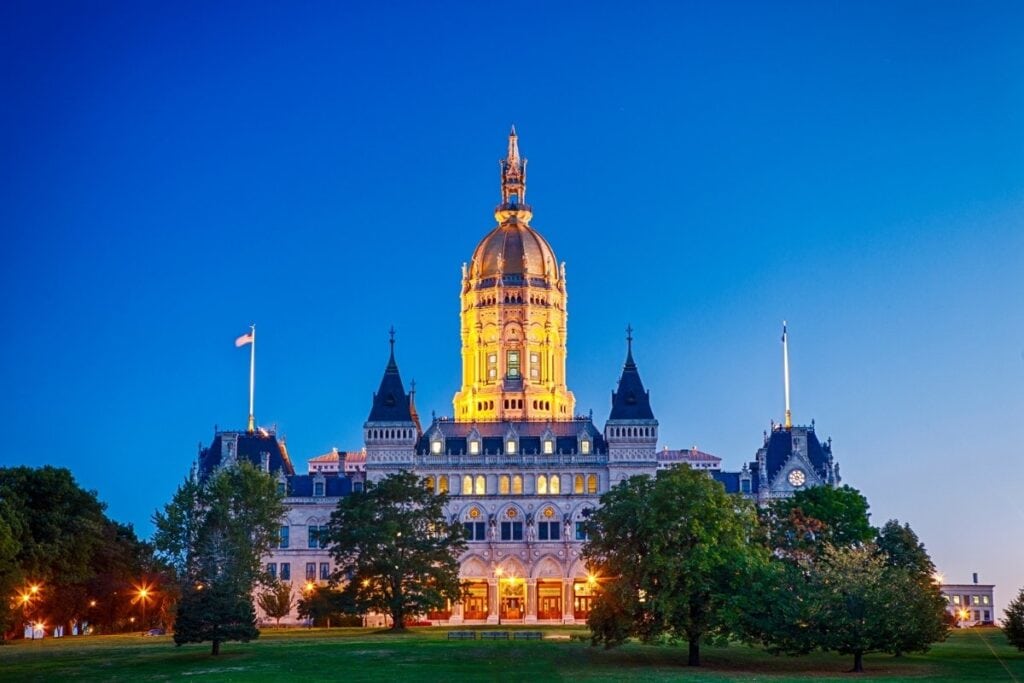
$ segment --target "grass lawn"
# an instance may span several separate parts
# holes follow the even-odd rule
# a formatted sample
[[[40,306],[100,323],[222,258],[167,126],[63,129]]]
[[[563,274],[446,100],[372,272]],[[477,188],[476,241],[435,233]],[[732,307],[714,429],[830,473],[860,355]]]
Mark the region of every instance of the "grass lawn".
[[[686,648],[631,644],[609,651],[566,639],[537,641],[447,641],[447,628],[419,628],[400,636],[364,629],[352,629],[266,630],[256,642],[223,644],[221,656],[211,657],[209,645],[174,646],[171,637],[109,636],[19,641],[0,647],[0,680],[93,680],[116,681],[167,680],[194,675],[205,681],[233,680],[237,681],[302,679],[475,681],[622,680],[744,680],[859,679],[954,681],[1024,681],[1024,654],[1008,646],[1001,632],[992,628],[954,631],[946,642],[936,645],[928,654],[899,657],[872,655],[865,658],[865,676],[844,673],[852,666],[852,658],[819,653],[801,658],[775,657],[745,646],[702,649],[704,667],[695,670],[686,666]],[[542,628],[549,637],[586,633],[578,628]]]

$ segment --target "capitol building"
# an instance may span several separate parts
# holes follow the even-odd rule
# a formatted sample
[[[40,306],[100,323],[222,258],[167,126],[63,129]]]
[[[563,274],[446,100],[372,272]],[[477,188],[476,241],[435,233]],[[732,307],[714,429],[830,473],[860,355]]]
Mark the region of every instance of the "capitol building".
[[[566,268],[546,239],[532,226],[533,212],[527,200],[527,165],[513,127],[500,168],[500,201],[494,212],[496,224],[476,245],[469,263],[462,266],[460,291],[461,385],[452,400],[452,414],[423,425],[416,410],[414,392],[403,383],[392,333],[390,354],[363,428],[364,447],[351,453],[335,451],[309,460],[308,472],[297,474],[283,439],[268,431],[217,432],[209,447],[201,449],[198,465],[203,472],[239,458],[250,460],[276,477],[289,509],[278,546],[267,559],[267,570],[299,592],[327,581],[334,564],[318,540],[340,498],[390,474],[408,469],[421,477],[428,488],[449,494],[446,515],[466,528],[469,547],[459,561],[467,597],[423,618],[439,624],[581,623],[587,619],[596,584],[580,556],[586,537],[584,522],[605,491],[626,479],[683,463],[707,472],[730,491],[763,504],[805,487],[839,483],[838,465],[833,460],[830,440],[819,441],[814,426],[795,426],[788,417],[765,433],[754,457],[737,471],[722,471],[720,458],[694,450],[658,449],[659,425],[634,355],[632,334],[627,330],[621,374],[603,426],[578,413],[566,373],[568,326]]]

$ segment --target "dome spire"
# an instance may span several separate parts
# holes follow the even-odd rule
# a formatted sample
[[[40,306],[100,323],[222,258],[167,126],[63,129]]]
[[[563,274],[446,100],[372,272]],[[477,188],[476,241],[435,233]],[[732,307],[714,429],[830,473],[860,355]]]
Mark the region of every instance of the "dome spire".
[[[499,162],[501,171],[502,209],[509,210],[518,210],[521,206],[525,206],[526,178],[526,160],[521,158],[518,145],[518,139],[514,124],[512,125],[508,140],[507,157]]]

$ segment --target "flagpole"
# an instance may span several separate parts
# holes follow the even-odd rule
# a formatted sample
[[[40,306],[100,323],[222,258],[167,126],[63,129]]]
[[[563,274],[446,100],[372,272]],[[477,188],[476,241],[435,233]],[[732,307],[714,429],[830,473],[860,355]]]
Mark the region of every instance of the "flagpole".
[[[782,338],[783,344],[785,406],[785,427],[787,430],[792,428],[790,402],[790,383],[789,370],[788,347],[788,334],[786,321],[783,322],[783,336]]]
[[[250,380],[249,403],[248,432],[253,433],[255,429],[254,410],[254,382],[255,374],[254,370],[255,366],[255,324],[251,324],[251,332],[252,336],[250,362]]]

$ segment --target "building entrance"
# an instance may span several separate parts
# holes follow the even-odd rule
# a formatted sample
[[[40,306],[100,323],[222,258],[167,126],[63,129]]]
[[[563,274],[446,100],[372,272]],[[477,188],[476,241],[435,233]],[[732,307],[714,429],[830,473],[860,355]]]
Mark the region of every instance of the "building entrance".
[[[538,607],[537,615],[538,619],[562,619],[562,580],[548,581],[539,580],[537,583]]]
[[[463,603],[464,608],[463,617],[466,620],[483,620],[487,618],[488,614],[488,587],[486,581],[467,582],[467,593]]]
[[[515,578],[508,578],[499,581],[500,589],[499,593],[500,597],[500,616],[502,620],[508,619],[513,620],[523,619],[525,612],[525,581]]]

